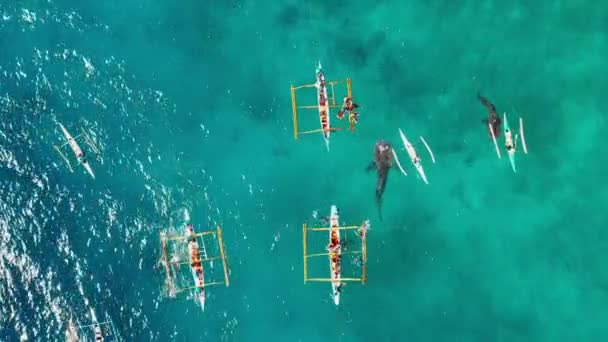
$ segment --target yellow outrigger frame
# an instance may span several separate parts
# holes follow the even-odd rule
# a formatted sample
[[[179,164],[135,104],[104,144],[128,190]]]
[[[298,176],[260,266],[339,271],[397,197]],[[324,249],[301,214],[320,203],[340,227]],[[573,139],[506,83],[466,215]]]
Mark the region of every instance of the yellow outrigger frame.
[[[229,288],[230,282],[227,260],[221,227],[218,225],[215,231],[206,231],[194,234],[195,237],[201,237],[207,235],[212,235],[216,237],[220,254],[219,256],[209,257],[201,259],[201,263],[214,260],[221,259],[224,273],[224,281],[220,281],[205,283],[200,286],[191,286],[175,290],[171,273],[172,267],[176,265],[178,269],[181,265],[189,265],[191,261],[185,261],[171,262],[168,257],[168,241],[178,241],[186,239],[188,237],[181,235],[168,235],[164,232],[161,233],[162,262],[164,266],[166,275],[166,280],[169,292],[169,297],[175,297],[176,294],[197,288],[202,288],[206,286],[224,284]]]
[[[330,282],[335,281],[335,279],[327,278],[308,278],[308,257],[328,256],[333,253],[321,253],[307,254],[307,232],[310,231],[348,230],[352,230],[362,228],[359,226],[346,226],[332,227],[312,228],[308,228],[306,223],[303,224],[303,251],[304,273],[304,284],[308,281],[325,282]],[[367,235],[364,233],[361,240],[362,244],[361,251],[341,252],[340,255],[359,254],[362,256],[362,273],[361,277],[340,278],[339,281],[349,282],[360,282],[365,285],[367,278]]]
[[[297,108],[304,109],[319,109],[318,105],[297,106],[296,97],[296,90],[304,88],[313,88],[317,86],[314,84],[307,84],[298,86],[291,85],[291,93],[292,105],[293,119],[294,139],[297,140],[300,134],[310,134],[324,131],[322,128],[308,131],[299,131],[297,112]],[[334,85],[346,83],[347,91],[347,96],[352,98],[352,83],[349,76],[345,81],[340,80],[336,81],[326,82],[327,85],[331,85],[331,96],[327,96],[330,101],[328,108],[338,108],[342,106],[336,103]],[[352,131],[355,127],[351,120],[349,120],[350,124],[350,130]],[[341,130],[338,128],[330,128],[331,131],[336,131]]]

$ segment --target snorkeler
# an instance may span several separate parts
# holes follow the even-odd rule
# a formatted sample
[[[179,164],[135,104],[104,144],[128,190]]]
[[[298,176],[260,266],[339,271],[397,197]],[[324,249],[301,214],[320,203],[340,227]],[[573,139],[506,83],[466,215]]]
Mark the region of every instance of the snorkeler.
[[[509,129],[505,129],[505,146],[509,154],[514,154],[515,152],[515,146],[511,130]],[[517,139],[517,133],[515,139],[516,141]]]
[[[366,235],[368,230],[370,229],[370,222],[371,221],[367,220],[363,222],[363,223],[357,230],[359,237],[363,239]]]
[[[337,118],[339,119],[343,119],[344,117],[345,112],[349,112],[349,120],[352,124],[353,122],[356,123],[358,122],[358,113],[354,111],[355,109],[359,107],[357,104],[353,103],[352,98],[353,97],[345,97],[343,101],[343,103],[341,111],[337,114]]]

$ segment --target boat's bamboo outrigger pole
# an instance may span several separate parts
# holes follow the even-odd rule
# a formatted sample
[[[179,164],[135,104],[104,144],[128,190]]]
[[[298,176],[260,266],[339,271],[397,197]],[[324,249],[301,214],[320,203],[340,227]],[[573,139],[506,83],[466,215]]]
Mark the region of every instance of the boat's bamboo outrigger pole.
[[[332,256],[337,253],[317,253],[313,254],[309,254],[304,257],[309,257],[326,256]],[[363,254],[363,252],[361,251],[351,251],[349,252],[341,252],[340,255],[359,254]]]
[[[307,88],[316,87],[316,84],[305,84],[307,85],[303,85],[294,87],[294,90],[297,90],[303,88]]]
[[[60,147],[56,145],[54,145],[54,147],[55,149],[64,160],[67,163],[68,167],[71,172],[74,172],[72,166],[71,168],[71,164],[69,160],[64,154],[61,150],[65,144]]]
[[[338,131],[342,129],[340,128],[335,128],[331,127],[333,128],[323,129],[318,129],[307,131],[297,132],[300,134],[308,134],[321,132],[330,131]]]
[[[365,232],[362,236],[362,255],[363,259],[362,268],[362,284],[365,284],[367,275],[366,273],[367,263],[367,251],[366,238],[366,234]]]
[[[492,136],[493,143],[495,147],[496,152],[499,159],[501,158],[501,155],[499,147],[497,142],[496,135],[495,135],[491,124],[489,123],[488,122],[488,127],[490,132],[491,138]]]
[[[296,88],[292,85],[291,86],[291,93],[292,103],[293,119],[294,137],[296,141],[298,138],[298,129],[297,112],[296,99],[295,92]]]
[[[188,238],[188,237],[181,235],[172,235],[165,238],[168,240],[183,240]],[[217,233],[214,231],[205,231],[207,232],[203,232],[194,234],[195,237],[199,237],[207,235],[214,235]]]
[[[362,281],[362,278],[339,278],[335,279],[329,278],[310,278],[306,279],[309,281],[322,282],[332,282],[341,281],[348,282],[350,281],[354,282],[358,282]]]
[[[526,155],[528,153],[527,146],[525,140],[523,125],[523,120],[520,116],[519,121],[520,139],[521,139],[523,150]]]
[[[217,226],[217,236],[218,244],[220,252],[224,270],[225,282],[227,288],[229,285],[229,275],[224,247],[223,240],[222,231],[220,226]]]
[[[207,262],[217,260],[223,258],[220,256],[215,256],[217,257],[206,258],[199,260],[202,262]],[[183,265],[190,264],[190,261],[174,261],[176,262],[171,262],[171,264],[176,265]]]
[[[308,282],[307,281],[307,227],[305,222],[303,225],[303,250],[304,270],[304,283]]]
[[[352,86],[351,79],[349,76],[346,80],[347,88],[347,96],[352,98]]]
[[[100,154],[99,148],[97,146],[87,133],[85,131],[81,126],[81,129],[82,133],[78,136],[82,135],[84,137],[85,141],[90,148],[97,154]]]
[[[307,105],[305,106],[299,106],[296,108],[305,109],[318,109],[319,106],[317,105]],[[331,104],[326,106],[329,108],[337,108],[342,106],[336,105],[335,104],[333,105]]]
[[[359,226],[341,226],[336,227],[328,227],[314,228],[310,228],[310,230],[314,231],[318,231],[337,230],[347,230],[358,229],[361,227]]]

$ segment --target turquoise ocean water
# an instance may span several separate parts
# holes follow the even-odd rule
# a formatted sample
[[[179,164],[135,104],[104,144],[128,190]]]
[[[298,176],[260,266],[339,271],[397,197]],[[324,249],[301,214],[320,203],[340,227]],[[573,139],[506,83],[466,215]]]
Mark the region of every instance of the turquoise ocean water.
[[[0,341],[63,341],[69,319],[90,324],[92,309],[99,320],[109,316],[125,341],[605,341],[608,337],[608,270],[604,261],[608,248],[605,210],[608,194],[604,179],[608,157],[602,147],[606,81],[608,6],[600,2],[558,1],[420,1],[350,2],[328,1],[110,1],[26,0],[0,2],[0,296]],[[186,209],[199,229],[222,224],[231,274],[231,287],[209,287],[205,313],[191,300],[162,299],[163,274],[160,268],[159,231],[178,222]],[[301,224],[329,214],[331,204],[339,206],[343,223],[356,224],[370,218],[368,283],[346,285],[339,308],[331,304],[329,283],[303,284]],[[318,135],[293,139],[289,85],[314,82],[314,68],[320,59],[329,80],[352,77],[355,100],[362,106],[358,131],[333,133],[330,153]],[[403,128],[422,152],[430,186],[423,185],[402,150],[398,152],[409,176],[391,170],[383,203],[383,221],[379,220],[374,201],[375,174],[366,172],[376,140],[385,139],[400,147],[397,127]],[[487,113],[475,97],[477,89],[510,115],[512,127],[523,116],[529,155],[518,157],[518,174],[512,172],[505,157],[497,159],[482,120]],[[56,120],[75,134],[81,126],[91,130],[102,151],[101,160],[90,159],[97,177],[94,181],[79,167],[71,174],[51,146],[63,141]],[[416,136],[423,135],[436,152],[437,164],[430,164]],[[315,112],[302,112],[301,129],[317,128]],[[314,93],[301,93],[301,104],[314,104]],[[328,265],[320,262],[314,273],[325,275]]]

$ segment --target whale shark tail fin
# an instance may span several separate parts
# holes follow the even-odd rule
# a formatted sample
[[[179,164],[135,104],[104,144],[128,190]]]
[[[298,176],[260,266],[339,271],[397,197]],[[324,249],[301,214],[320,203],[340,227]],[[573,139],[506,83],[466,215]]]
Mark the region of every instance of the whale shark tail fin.
[[[382,192],[379,192],[377,188],[375,199],[379,218],[380,222],[381,221],[383,220],[382,213]]]
[[[382,210],[382,205],[380,200],[377,200],[376,203],[378,212],[379,220],[380,221],[382,222],[383,221]]]

